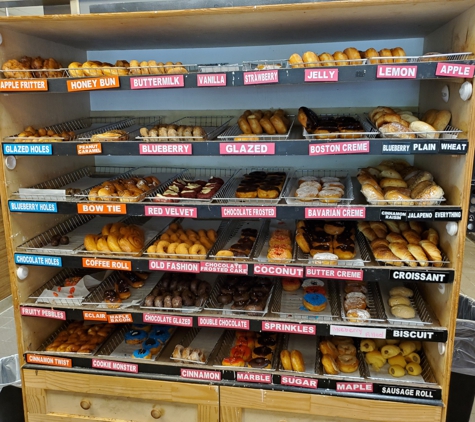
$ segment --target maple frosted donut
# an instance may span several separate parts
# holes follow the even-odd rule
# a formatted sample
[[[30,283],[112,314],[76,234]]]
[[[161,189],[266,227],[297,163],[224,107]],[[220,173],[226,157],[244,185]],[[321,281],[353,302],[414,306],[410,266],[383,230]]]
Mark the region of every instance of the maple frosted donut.
[[[197,244],[195,244],[189,248],[189,253],[194,256],[197,255],[199,259],[200,258],[205,257],[207,252],[205,247],[203,245]]]
[[[350,373],[354,372],[358,369],[359,363],[358,359],[355,356],[351,355],[340,355],[337,359],[337,366],[339,367],[340,371],[346,373]]]

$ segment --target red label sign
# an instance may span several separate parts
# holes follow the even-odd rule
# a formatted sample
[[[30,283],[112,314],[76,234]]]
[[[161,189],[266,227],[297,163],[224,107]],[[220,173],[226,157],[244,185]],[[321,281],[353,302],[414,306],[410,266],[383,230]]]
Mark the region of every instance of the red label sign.
[[[119,362],[106,360],[96,359],[92,359],[92,367],[98,369],[103,369],[120,372],[133,373],[138,373],[138,365],[129,363]]]
[[[126,204],[103,204],[81,203],[77,203],[77,210],[79,214],[106,214],[119,215],[123,215],[127,214]]]
[[[169,88],[184,87],[184,75],[180,74],[181,75],[163,75],[143,77],[136,77],[130,78],[130,86],[132,90],[141,89],[150,89]]]
[[[338,69],[334,68],[330,69],[315,69],[305,69],[305,82],[333,82],[339,80],[339,73]]]
[[[145,206],[145,216],[154,217],[170,217],[193,218],[197,218],[197,207],[183,207],[161,206]]]
[[[46,79],[36,79],[32,80],[28,79],[5,79],[0,81],[0,91],[48,91],[48,83]]]
[[[345,154],[368,154],[370,151],[370,141],[348,141],[346,142],[336,142],[316,144],[309,144],[309,155],[312,156],[330,155]]]
[[[72,360],[67,358],[58,357],[33,354],[27,354],[26,359],[27,363],[54,366],[72,368]]]
[[[379,79],[416,79],[417,75],[417,65],[377,65],[377,72],[376,77]]]
[[[141,143],[139,146],[139,154],[142,155],[192,155],[192,144],[188,143],[172,144],[165,143],[161,144],[157,143],[151,143],[147,144]]]
[[[373,385],[369,383],[351,383],[337,382],[336,385],[336,391],[352,392],[367,393],[372,393],[373,391]]]
[[[112,88],[116,88],[120,87],[120,82],[118,76],[105,76],[103,77],[91,78],[87,78],[71,80],[67,80],[67,86],[68,92],[75,92],[95,90],[99,90]]]
[[[267,384],[271,384],[272,382],[272,378],[271,374],[254,373],[246,372],[237,372],[236,375],[236,381],[243,382],[263,383]]]
[[[472,78],[474,75],[475,66],[473,65],[458,64],[448,63],[438,63],[435,74],[437,76],[453,77],[468,78]]]
[[[275,143],[263,143],[251,142],[247,143],[242,142],[238,143],[220,143],[220,154],[223,155],[275,155]]]
[[[149,270],[162,271],[184,272],[195,273],[200,273],[200,262],[195,262],[175,261],[149,260]]]
[[[271,265],[267,265],[255,264],[254,267],[254,275],[268,275],[284,277],[289,277],[287,276],[293,277],[304,278],[304,272],[302,267],[288,266]]]
[[[314,207],[310,208],[305,208],[305,219],[327,219],[331,218],[338,219],[364,219],[366,216],[366,207]]]
[[[278,83],[279,79],[278,70],[264,70],[262,71],[248,72],[244,72],[244,85],[268,84],[273,83]]]
[[[143,313],[143,322],[145,323],[164,324],[176,326],[180,326],[193,327],[193,320],[191,317],[187,317],[170,315],[166,315],[150,313]]]
[[[56,310],[43,308],[21,307],[21,316],[28,316],[45,318],[61,320],[66,320],[66,313],[63,311]]]
[[[133,319],[131,314],[108,314],[107,317],[108,323],[114,324],[115,323],[132,323]]]
[[[262,321],[262,331],[276,332],[291,333],[295,334],[316,335],[316,326],[312,325],[299,324],[295,323],[286,323],[271,321]]]
[[[83,318],[84,320],[95,321],[108,321],[107,314],[106,312],[99,312],[87,311],[83,311]]]
[[[221,207],[221,217],[224,218],[276,218],[276,207]]]
[[[283,385],[299,387],[304,388],[316,389],[318,385],[318,380],[314,379],[306,378],[291,376],[283,375],[282,377],[281,375],[281,380],[280,384]]]
[[[192,369],[181,368],[181,378],[194,379],[210,381],[220,381],[221,379],[221,373],[217,371],[198,370]]]
[[[220,73],[218,74],[197,74],[197,87],[201,87],[226,86],[226,74],[224,73]]]
[[[330,335],[344,336],[351,337],[365,338],[369,338],[386,339],[386,329],[377,328],[361,327],[349,325],[348,326],[332,325],[330,327]]]
[[[91,143],[87,144],[78,144],[76,145],[77,151],[77,155],[90,155],[101,154],[102,152],[102,144],[100,143]]]
[[[306,267],[306,277],[328,278],[330,279],[353,280],[363,280],[363,270],[349,269],[328,268],[320,267]]]
[[[219,262],[200,262],[200,272],[221,273],[237,274],[244,275],[248,275],[248,264],[244,264],[231,262],[223,262],[217,261]]]
[[[242,319],[223,318],[215,317],[198,317],[198,326],[203,327],[225,328],[243,330],[250,330],[250,321]]]
[[[131,271],[132,269],[131,261],[113,260],[104,259],[88,258],[82,258],[82,264],[84,268],[110,269],[118,270]]]

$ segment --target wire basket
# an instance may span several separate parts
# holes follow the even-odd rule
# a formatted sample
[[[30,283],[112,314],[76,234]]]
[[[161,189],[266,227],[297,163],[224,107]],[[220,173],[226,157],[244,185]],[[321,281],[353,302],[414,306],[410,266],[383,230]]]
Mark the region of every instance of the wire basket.
[[[340,140],[365,139],[374,139],[380,132],[372,126],[366,118],[356,114],[318,114],[317,116],[325,119],[343,117],[349,117],[353,118],[362,125],[364,131],[359,131],[351,132],[351,129],[344,132],[339,132],[339,131],[327,133],[316,134],[308,133],[305,127],[303,127],[303,135],[306,140],[328,140],[330,141],[336,139]]]
[[[291,115],[286,116],[291,120],[288,130],[286,134],[282,134],[270,135],[264,133],[259,135],[251,134],[247,135],[242,132],[238,124],[235,124],[226,129],[222,134],[218,136],[218,139],[222,141],[244,141],[242,142],[269,141],[273,142],[276,141],[284,141],[288,139],[293,127],[295,120],[295,116]]]

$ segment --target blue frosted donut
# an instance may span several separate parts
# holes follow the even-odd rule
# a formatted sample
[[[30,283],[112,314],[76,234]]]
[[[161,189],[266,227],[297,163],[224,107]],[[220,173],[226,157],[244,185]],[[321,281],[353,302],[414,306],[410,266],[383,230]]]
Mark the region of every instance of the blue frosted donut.
[[[132,330],[142,330],[148,332],[149,332],[152,330],[152,326],[150,324],[134,323],[131,327]]]
[[[304,295],[303,300],[303,305],[308,309],[311,311],[315,312],[319,312],[324,310],[326,306],[327,300],[325,296],[321,294],[317,293],[308,293]]]
[[[160,351],[161,344],[157,339],[151,338],[149,338],[142,343],[142,348],[150,351],[152,355],[158,353],[159,349]]]
[[[125,335],[125,342],[128,344],[139,344],[141,343],[148,337],[146,332],[142,330],[129,330]]]
[[[140,359],[151,359],[151,350],[139,349],[133,352],[133,358]]]
[[[169,339],[170,335],[169,331],[167,330],[165,330],[156,328],[149,334],[149,338],[155,339],[162,343],[164,343]]]

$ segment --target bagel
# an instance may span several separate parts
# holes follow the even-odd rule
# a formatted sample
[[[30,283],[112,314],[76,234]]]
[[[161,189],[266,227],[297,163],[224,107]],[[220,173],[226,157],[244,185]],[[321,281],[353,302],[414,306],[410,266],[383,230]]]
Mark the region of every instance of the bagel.
[[[403,122],[403,121],[399,115],[395,113],[386,113],[388,114],[384,114],[375,121],[375,126],[379,129],[383,124],[388,123],[399,123]]]

